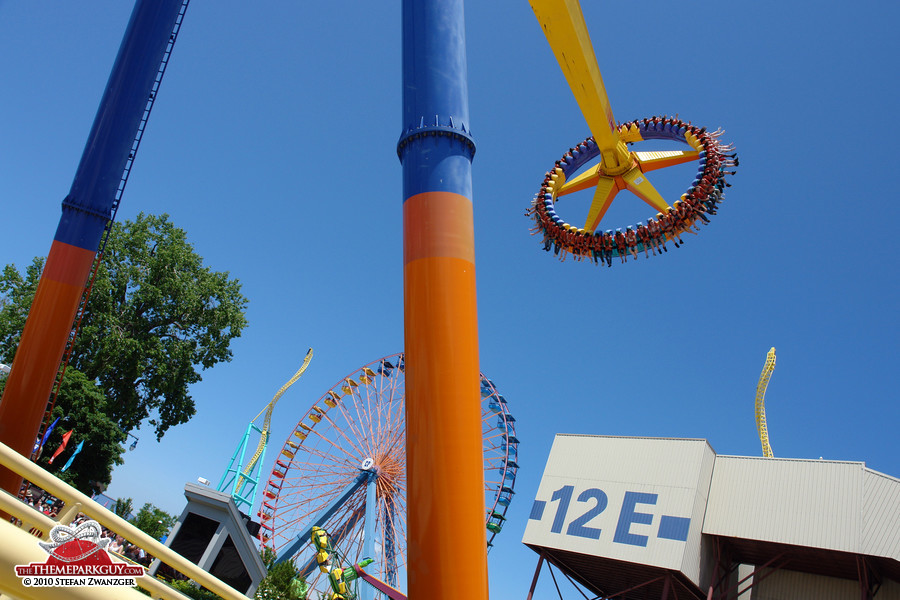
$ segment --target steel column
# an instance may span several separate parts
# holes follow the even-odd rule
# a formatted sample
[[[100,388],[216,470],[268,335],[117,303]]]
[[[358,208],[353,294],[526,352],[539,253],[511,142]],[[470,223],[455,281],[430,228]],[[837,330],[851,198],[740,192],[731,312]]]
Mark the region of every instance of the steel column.
[[[61,219],[44,268],[0,404],[0,441],[24,456],[30,456],[84,289],[105,227],[109,221],[117,190],[163,57],[182,5],[183,0],[139,0],[135,5],[70,190],[63,202]],[[0,487],[15,495],[23,478],[8,470],[0,467]]]
[[[378,510],[376,494],[377,488],[377,476],[373,474],[368,478],[366,490],[366,498],[363,536],[362,555],[363,558],[375,558],[374,552],[375,544],[375,527],[378,516]],[[360,597],[364,600],[372,600],[373,596],[373,591],[371,587],[367,586],[362,586],[360,590]]]
[[[456,598],[463,589],[467,598],[488,598],[481,433],[471,163],[475,150],[469,124],[463,0],[403,0],[403,129],[397,150],[403,167],[404,287],[408,501],[408,596],[414,600]]]

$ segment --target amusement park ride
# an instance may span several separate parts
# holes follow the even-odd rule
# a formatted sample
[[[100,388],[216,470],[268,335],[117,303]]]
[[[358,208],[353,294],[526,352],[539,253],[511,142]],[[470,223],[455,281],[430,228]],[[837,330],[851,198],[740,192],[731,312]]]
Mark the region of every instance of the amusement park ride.
[[[486,552],[504,525],[518,470],[515,420],[493,383],[480,372],[476,313],[471,168],[475,147],[469,124],[462,0],[403,0],[403,130],[396,149],[403,168],[405,353],[380,358],[340,380],[303,415],[282,447],[263,490],[259,512],[261,545],[275,549],[281,561],[292,559],[313,587],[338,599],[350,594],[341,561],[352,563],[352,573],[395,599],[401,586],[414,598],[488,597]],[[611,257],[665,249],[665,245],[715,213],[738,157],[712,133],[676,118],[656,117],[620,124],[614,120],[578,0],[531,0],[531,5],[593,135],[570,149],[546,175],[529,211],[547,251],[611,264]],[[0,406],[0,440],[24,456],[38,435],[50,392],[105,231],[113,217],[189,0],[138,0],[131,19],[63,213]],[[262,428],[252,422],[218,487],[245,508],[253,505],[275,402],[309,365],[311,349],[299,370],[268,404]],[[598,229],[618,191],[630,190],[657,213],[643,225],[603,232]],[[647,172],[695,160],[700,161],[696,179],[671,207],[651,184]],[[556,205],[563,196],[593,187],[593,200],[582,228],[570,225],[557,216]],[[667,140],[689,146],[682,150],[631,151],[629,145],[650,140]],[[16,493],[22,476],[0,467],[0,487]],[[261,435],[256,451],[245,466],[243,459],[253,430]]]
[[[317,590],[328,589],[328,570],[315,570],[317,551],[310,543],[313,532],[321,528],[330,534],[330,543],[344,551],[340,553],[351,566],[366,558],[373,559],[372,578],[405,590],[407,565],[406,432],[405,424],[406,366],[403,354],[394,354],[368,364],[339,380],[301,417],[276,458],[264,491],[259,513],[261,544],[274,549],[280,561],[293,559],[303,577]],[[488,533],[488,548],[505,523],[507,510],[514,496],[519,442],[507,401],[491,380],[481,374],[481,423],[484,482],[484,526]]]
[[[244,508],[249,511],[255,502],[259,473],[265,457],[272,416],[275,406],[284,393],[297,381],[307,368],[313,356],[313,351],[310,347],[300,367],[293,375],[276,393],[268,404],[250,423],[230,462],[217,487],[218,491],[230,493],[238,509]],[[254,432],[260,434],[256,450],[251,458],[245,463],[244,458],[251,436]],[[265,415],[261,429],[256,423],[264,411]]]
[[[763,369],[758,382],[756,393],[755,411],[757,427],[762,447],[763,456],[769,458],[774,457],[769,441],[766,422],[765,403],[765,395],[770,378],[775,368],[776,358],[775,348],[773,346],[767,354]]]
[[[578,0],[531,0],[531,5],[593,135],[570,148],[546,175],[527,213],[536,224],[532,232],[543,236],[543,250],[551,250],[563,260],[567,254],[611,266],[614,255],[624,263],[629,253],[636,259],[638,252],[652,250],[654,254],[667,251],[666,242],[671,240],[678,247],[682,233],[695,233],[692,228],[697,221],[709,222],[707,215],[714,215],[728,185],[724,177],[735,172],[725,169],[737,166],[738,160],[730,146],[719,143],[720,131],[711,132],[676,118],[656,116],[620,124],[615,121],[581,11]],[[620,190],[628,190],[649,205],[655,215],[648,218],[647,223],[604,231],[597,229]],[[670,206],[650,182],[646,173],[695,160],[700,161],[696,177],[685,193]],[[582,227],[568,224],[556,213],[556,205],[562,196],[592,188],[595,192],[586,218]],[[629,145],[650,140],[674,142],[689,146],[689,150],[629,151]]]

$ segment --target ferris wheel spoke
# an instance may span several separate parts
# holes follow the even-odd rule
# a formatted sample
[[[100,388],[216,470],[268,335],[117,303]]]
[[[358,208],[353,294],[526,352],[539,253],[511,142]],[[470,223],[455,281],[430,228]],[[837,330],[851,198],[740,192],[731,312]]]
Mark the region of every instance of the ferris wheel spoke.
[[[361,440],[365,439],[360,423],[362,419],[359,412],[360,404],[355,388],[350,387],[350,393],[344,398],[345,402],[340,403],[342,413],[347,423],[353,434],[357,439]],[[351,409],[355,414],[355,418],[351,413]],[[349,397],[350,401],[346,401]]]
[[[320,439],[327,441],[334,447],[340,449],[351,463],[358,463],[360,457],[365,457],[366,453],[355,440],[350,438],[343,429],[340,427],[326,414],[324,418],[331,426],[332,430],[352,448],[357,452],[355,456],[340,444],[335,443],[335,441],[325,437],[324,435],[320,435]]]
[[[341,447],[339,439],[333,439],[329,431],[325,431],[326,427],[320,425],[311,431],[302,445],[300,450],[313,454],[330,463],[338,463],[340,459],[337,459],[333,456],[325,454],[321,446],[325,446],[325,451],[329,448],[336,448],[340,450],[342,454],[346,451]],[[332,420],[325,415],[326,425],[332,425]]]
[[[347,407],[348,402],[340,402],[338,406],[349,430],[356,442],[350,440],[350,438],[344,428],[335,427],[336,432],[356,449],[361,457],[366,457],[368,452],[358,444],[365,441],[366,437]],[[347,394],[353,401],[353,406],[358,416],[358,404],[356,403],[354,393]]]
[[[317,457],[322,459],[322,463],[312,460],[307,461],[308,466],[316,466],[320,472],[316,474],[340,473],[344,473],[350,461],[353,457],[339,446],[334,446],[349,458],[344,462],[334,462],[330,460],[328,455],[321,449],[312,447],[307,449],[307,454],[311,457]]]
[[[371,454],[371,439],[372,435],[371,420],[371,416],[363,410],[362,413],[363,404],[361,398],[358,402],[354,402],[354,407],[357,418],[354,423],[356,434],[360,442],[365,442],[367,449],[366,457]]]
[[[372,440],[374,431],[373,429],[374,423],[377,419],[377,415],[372,413],[368,400],[368,385],[361,385],[356,391],[359,399],[356,405],[356,410],[359,417],[358,423],[362,429],[366,434],[365,439],[367,448],[370,455],[372,452]]]
[[[493,428],[493,433],[492,433],[484,438],[484,442],[493,444],[495,440],[502,440],[503,436],[505,432],[502,431],[496,428]],[[493,447],[499,447],[499,443],[498,445]]]

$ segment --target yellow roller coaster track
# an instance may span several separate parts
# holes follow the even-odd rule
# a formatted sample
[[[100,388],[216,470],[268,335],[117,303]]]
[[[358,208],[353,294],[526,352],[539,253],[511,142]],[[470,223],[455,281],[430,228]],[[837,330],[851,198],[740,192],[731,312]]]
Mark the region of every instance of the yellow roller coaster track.
[[[776,359],[775,349],[773,346],[767,354],[766,360],[757,386],[755,410],[756,414],[756,421],[764,457],[770,458],[774,456],[769,441],[766,422],[765,405],[765,395],[770,378],[775,367]]]
[[[251,422],[255,422],[262,414],[265,411],[264,425],[261,429],[260,438],[256,451],[241,474],[236,487],[236,492],[239,492],[243,484],[249,477],[256,463],[259,459],[266,448],[271,419],[275,405],[284,393],[297,381],[307,368],[313,356],[313,349],[310,347],[299,369],[276,393],[270,403]]]

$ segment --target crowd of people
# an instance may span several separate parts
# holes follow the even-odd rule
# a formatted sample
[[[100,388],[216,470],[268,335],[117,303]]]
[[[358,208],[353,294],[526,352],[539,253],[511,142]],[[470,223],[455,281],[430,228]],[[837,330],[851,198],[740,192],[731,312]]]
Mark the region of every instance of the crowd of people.
[[[28,481],[23,481],[18,496],[21,501],[55,520],[64,506],[63,501]],[[141,548],[129,542],[121,536],[103,526],[101,538],[110,538],[106,550],[139,564],[148,567],[154,559]],[[76,527],[90,518],[83,513],[78,513],[71,523],[70,527]],[[31,533],[37,536],[43,536],[44,532],[36,528],[32,528]]]
[[[732,148],[719,142],[721,131],[711,132],[674,118],[655,116],[619,126],[620,135],[627,141],[641,139],[671,139],[685,142],[698,151],[699,171],[691,186],[674,205],[643,222],[621,229],[593,232],[577,228],[563,221],[555,212],[554,204],[559,183],[600,152],[591,137],[570,150],[555,164],[553,171],[546,173],[540,189],[526,215],[532,217],[536,224],[531,233],[543,235],[543,247],[545,251],[552,251],[563,260],[570,253],[578,260],[591,260],[595,263],[610,266],[615,256],[624,264],[630,254],[635,260],[640,252],[658,254],[669,251],[665,243],[671,241],[677,248],[683,243],[682,234],[696,234],[700,223],[709,224],[709,215],[715,215],[724,197],[724,189],[730,186],[725,177],[736,173],[732,169],[738,166],[738,159]]]
[[[56,518],[63,505],[62,501],[41,489],[24,481],[20,489],[19,498],[25,503],[46,515],[52,518]]]

